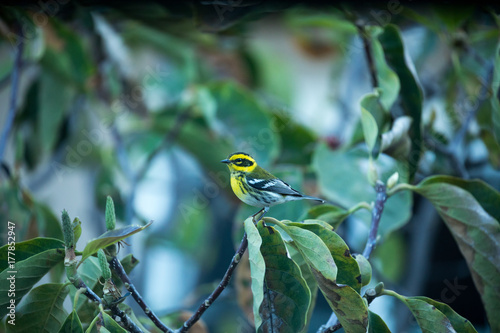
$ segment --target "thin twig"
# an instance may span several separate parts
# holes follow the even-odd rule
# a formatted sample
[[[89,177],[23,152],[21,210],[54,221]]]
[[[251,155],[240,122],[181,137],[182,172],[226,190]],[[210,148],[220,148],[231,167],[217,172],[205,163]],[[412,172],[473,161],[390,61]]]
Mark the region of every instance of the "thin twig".
[[[166,332],[173,333],[174,331],[169,328],[163,323],[161,321],[152,310],[146,303],[126,273],[123,267],[117,257],[113,257],[109,263],[111,268],[119,277],[124,284],[125,288],[129,291],[134,299],[144,312],[152,321],[162,332]]]
[[[216,289],[212,293],[199,307],[195,313],[189,318],[177,332],[180,333],[187,332],[200,318],[203,314],[213,303],[227,286],[232,275],[241,258],[246,250],[248,245],[247,235],[245,233],[239,246],[223,278]]]
[[[11,88],[10,103],[8,112],[6,120],[1,134],[0,141],[0,162],[3,158],[3,156],[12,127],[15,116],[17,105],[17,99],[19,84],[19,74],[21,67],[22,57],[24,44],[25,43],[21,42],[17,45],[14,65],[11,76]]]
[[[368,260],[372,252],[375,247],[380,220],[387,198],[386,185],[380,181],[377,181],[375,185],[376,197],[375,204],[372,210],[372,218],[369,235],[365,248],[363,252],[363,256]]]
[[[378,77],[377,76],[375,66],[372,49],[372,45],[368,34],[364,25],[359,20],[355,20],[354,23],[362,40],[369,70],[372,84],[373,88],[379,87]]]

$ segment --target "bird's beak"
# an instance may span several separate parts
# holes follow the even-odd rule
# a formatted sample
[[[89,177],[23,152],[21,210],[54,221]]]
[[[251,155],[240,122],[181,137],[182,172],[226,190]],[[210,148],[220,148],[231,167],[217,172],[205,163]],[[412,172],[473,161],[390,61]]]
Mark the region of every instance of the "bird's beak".
[[[221,160],[221,163],[229,164],[232,162],[228,159],[223,159],[225,160]]]

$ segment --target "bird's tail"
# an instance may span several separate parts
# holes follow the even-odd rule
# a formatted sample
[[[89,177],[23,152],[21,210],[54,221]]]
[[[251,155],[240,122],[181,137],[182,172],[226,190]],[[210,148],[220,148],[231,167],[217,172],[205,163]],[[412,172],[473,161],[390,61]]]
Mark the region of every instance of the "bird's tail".
[[[303,195],[302,198],[303,199],[318,201],[318,202],[325,203],[325,200],[321,199],[316,197],[308,196]]]

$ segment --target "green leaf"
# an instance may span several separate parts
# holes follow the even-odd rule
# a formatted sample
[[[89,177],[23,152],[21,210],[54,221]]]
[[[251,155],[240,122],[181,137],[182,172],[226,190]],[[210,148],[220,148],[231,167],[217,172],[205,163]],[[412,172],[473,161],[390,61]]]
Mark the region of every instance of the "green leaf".
[[[58,239],[48,238],[44,238],[38,237],[26,241],[15,243],[15,257],[16,263],[24,260],[30,257],[50,249],[64,249],[64,242]],[[7,244],[0,248],[0,272],[4,270],[8,267],[8,249],[9,245]]]
[[[106,313],[101,311],[103,320],[103,325],[109,332],[114,333],[127,333],[128,331],[123,328],[112,318]]]
[[[378,128],[375,119],[370,112],[363,107],[363,100],[371,97],[370,95],[364,97],[362,101],[361,103],[362,107],[361,114],[361,120],[364,134],[366,143],[370,152],[372,153],[375,147],[377,141],[378,133]]]
[[[381,144],[380,151],[385,153],[399,160],[403,160],[407,159],[410,151],[411,145],[411,141],[408,132],[412,123],[412,119],[407,116],[402,116],[395,119],[392,126],[390,131],[383,133],[381,137]]]
[[[75,218],[72,223],[73,230],[74,236],[74,241],[75,245],[76,245],[81,235],[82,231],[81,222],[78,217],[75,217]]]
[[[380,96],[380,102],[386,113],[389,112],[397,98],[400,90],[400,81],[397,74],[389,67],[384,54],[384,50],[379,40],[375,38],[380,32],[380,27],[370,27],[373,38],[371,40],[374,63],[379,85],[381,91]]]
[[[455,331],[462,333],[478,333],[470,322],[470,321],[456,313],[449,305],[439,302],[429,298],[420,296],[416,296],[411,299],[417,299],[425,302],[435,307],[449,319]]]
[[[59,331],[59,333],[83,333],[83,329],[82,324],[79,317],[75,310],[73,310],[68,316]]]
[[[358,264],[360,273],[361,273],[361,285],[362,287],[367,285],[370,283],[372,275],[372,268],[369,262],[363,255],[359,254],[358,253],[355,257],[355,258]]]
[[[338,150],[333,151],[323,144],[318,146],[313,158],[313,167],[318,177],[318,183],[322,194],[330,200],[344,207],[353,207],[362,201],[369,202],[374,201],[376,195],[366,176],[369,165],[369,160],[365,150],[356,148],[345,151]],[[387,201],[381,219],[379,230],[379,235],[384,238],[388,233],[403,226],[409,219],[411,215],[412,197],[410,193],[401,192],[391,196]],[[377,160],[378,173],[381,180],[385,182],[394,172],[398,172],[402,183],[408,181],[407,169],[403,164],[384,154],[380,154]],[[371,215],[368,211],[360,210],[353,215],[363,220],[369,226],[371,219]]]
[[[275,228],[268,226],[264,227],[261,221],[258,225],[258,230],[262,239],[262,245],[260,250],[265,262],[264,298],[260,307],[260,315],[262,318],[262,323],[257,332],[288,332],[293,333],[300,332],[305,326],[311,299],[311,294],[306,282],[302,276],[299,266],[292,260],[288,257],[286,247],[279,232]]]
[[[251,286],[253,297],[253,310],[255,327],[259,328],[262,323],[262,319],[260,315],[259,310],[264,298],[264,277],[266,268],[264,258],[260,251],[262,239],[258,230],[254,224],[251,217],[243,221],[246,234],[247,232],[249,257],[252,283]]]
[[[483,207],[486,212],[500,222],[500,192],[495,189],[490,185],[479,179],[467,180],[456,177],[444,175],[438,175],[436,176],[432,176],[425,179],[425,184],[428,185],[436,183],[445,183],[459,187],[473,195],[477,202]]]
[[[307,286],[308,286],[311,293],[311,299],[310,304],[307,315],[306,324],[301,332],[308,332],[308,325],[312,316],[315,306],[318,293],[318,284],[307,263],[298,250],[293,242],[286,242],[285,244],[291,259],[299,266],[302,276],[306,282]]]
[[[332,281],[336,281],[338,269],[327,246],[325,244],[320,237],[319,237],[311,231],[292,225],[280,223],[279,226],[290,236],[297,248],[309,265],[314,274],[319,274]]]
[[[82,254],[82,258],[79,265],[87,258],[95,253],[100,249],[106,248],[108,246],[116,243],[134,234],[143,230],[152,224],[152,221],[147,224],[142,226],[133,225],[108,231],[103,234],[99,237],[93,240],[89,241],[84,249]]]
[[[356,259],[352,257],[349,248],[341,237],[333,231],[331,226],[327,225],[327,228],[323,225],[318,224],[314,221],[309,220],[302,223],[286,223],[287,226],[292,226],[301,228],[312,232],[320,238],[322,242],[326,245],[338,269],[336,281],[341,284],[346,284],[350,286],[359,293],[361,288],[361,281],[362,279],[359,266]]]
[[[368,314],[369,318],[369,322],[368,333],[391,333],[391,332],[382,318],[375,313],[369,310]]]
[[[68,293],[68,288],[66,284],[51,283],[38,286],[32,290],[18,307],[16,313],[16,326],[8,325],[8,332],[46,332],[48,333],[58,332],[67,317],[67,313],[63,307],[63,303]]]
[[[320,274],[313,270],[314,273],[318,282],[319,287],[333,311],[334,311],[343,327],[346,332],[359,333],[365,333],[368,326],[368,309],[362,297],[353,289],[349,286],[345,285],[338,285],[334,282],[328,279],[326,279]]]
[[[391,282],[397,283],[401,278],[405,271],[407,263],[407,245],[406,240],[401,231],[395,231],[388,236],[382,243],[377,245],[370,260],[373,266],[381,275],[385,279]]]
[[[382,33],[378,37],[385,53],[385,58],[389,64],[396,73],[400,82],[405,82],[401,87],[401,105],[406,115],[411,117],[412,121],[410,133],[411,145],[411,149],[409,157],[409,176],[412,180],[417,169],[423,145],[421,128],[422,124],[422,117],[423,95],[421,87],[410,69],[414,66],[406,61],[411,61],[409,57],[405,57],[405,51],[399,28],[394,25],[390,24],[385,26]]]
[[[0,317],[2,317],[8,312],[7,305],[10,303],[11,297],[8,297],[10,282],[6,279],[15,274],[15,297],[16,305],[22,297],[27,294],[38,281],[49,272],[49,270],[57,264],[63,261],[64,257],[64,250],[59,248],[52,248],[33,255],[21,261],[16,261],[14,269],[16,273],[12,273],[11,267],[7,268],[0,273]]]
[[[459,187],[446,183],[435,182],[432,178],[424,180],[417,186],[411,188],[426,198],[433,204],[454,237],[467,263],[477,289],[482,299],[492,331],[500,331],[500,318],[497,314],[497,310],[500,306],[500,223],[487,213],[471,193]]]
[[[348,211],[338,206],[331,205],[327,204],[323,204],[321,205],[317,205],[310,208],[308,212],[298,220],[314,219],[324,221],[328,223],[335,229],[350,215]]]

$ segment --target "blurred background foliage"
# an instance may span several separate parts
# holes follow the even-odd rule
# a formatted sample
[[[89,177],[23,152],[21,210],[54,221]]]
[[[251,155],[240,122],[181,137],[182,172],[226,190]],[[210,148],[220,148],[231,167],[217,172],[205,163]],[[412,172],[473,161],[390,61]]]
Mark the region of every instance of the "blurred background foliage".
[[[46,3],[25,1],[0,8],[0,91],[2,130],[8,129],[10,110],[16,111],[10,134],[0,142],[2,165],[0,196],[0,220],[16,222],[17,241],[43,236],[63,239],[57,215],[63,209],[82,220],[82,244],[104,231],[103,215],[106,194],[113,197],[119,222],[126,224],[154,221],[153,226],[133,237],[123,252],[133,252],[141,266],[130,275],[152,308],[175,322],[210,292],[223,274],[241,236],[243,220],[256,209],[240,204],[229,188],[229,174],[220,160],[235,151],[249,152],[266,168],[307,194],[322,196],[337,206],[322,212],[302,200],[271,208],[270,216],[290,220],[339,214],[360,202],[370,203],[376,198],[368,176],[371,166],[369,155],[378,156],[378,173],[384,181],[397,170],[400,182],[416,183],[433,174],[454,175],[465,179],[478,178],[500,190],[500,107],[497,96],[500,75],[498,70],[499,9],[486,5],[416,5],[408,1],[377,2],[370,5],[287,4],[282,2],[236,1],[212,1],[176,3],[65,1],[54,0]],[[446,227],[428,201],[403,191],[387,202],[382,218],[379,244],[373,255],[374,277],[406,295],[425,295],[451,305],[455,311],[472,321],[478,331],[488,331],[485,313],[466,264]],[[240,265],[235,281],[203,318],[210,332],[251,332],[251,301],[248,266]],[[338,230],[353,252],[363,251],[371,214],[362,210],[348,217]],[[394,331],[414,331],[417,327],[408,311],[389,300],[376,300],[373,305]],[[372,146],[364,143],[361,116],[363,109],[369,109],[380,130]],[[331,310],[320,296],[311,324],[311,332],[327,321]],[[374,58],[367,62],[363,38],[370,40]],[[61,278],[60,271],[51,275],[55,282]],[[398,123],[403,114],[411,118]]]

